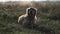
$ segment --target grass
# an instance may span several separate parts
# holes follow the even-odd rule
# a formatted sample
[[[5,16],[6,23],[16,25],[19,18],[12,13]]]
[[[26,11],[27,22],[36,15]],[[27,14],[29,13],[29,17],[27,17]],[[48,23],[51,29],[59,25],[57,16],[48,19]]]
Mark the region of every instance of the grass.
[[[47,15],[42,15],[47,13],[44,13],[44,11],[41,11],[44,10],[42,8],[45,8],[46,9],[46,7],[37,7],[42,10],[38,10],[38,12],[37,12],[37,17],[38,17],[37,23],[35,25],[37,25],[36,28],[33,29],[24,28],[17,24],[17,20],[20,15],[25,14],[25,10],[27,8],[26,6],[25,8],[23,7],[24,9],[21,9],[21,6],[17,6],[17,7],[14,6],[14,7],[11,7],[9,9],[8,4],[7,7],[6,6],[0,8],[0,34],[60,34],[60,20],[59,19],[51,19],[51,18],[48,18],[48,16]],[[53,12],[53,16],[54,16],[54,14],[56,14],[56,13],[52,11],[53,10],[53,6],[52,7],[47,7],[47,9],[49,12],[50,10],[48,10],[48,8],[52,9],[51,11]],[[56,10],[57,7],[58,7],[59,5],[55,7],[55,10],[54,11],[58,11],[58,10]],[[18,9],[17,7],[19,7]],[[50,17],[50,14],[49,17]],[[58,12],[57,13],[58,14]],[[49,6],[49,5],[48,5]],[[41,13],[40,13],[41,12]],[[43,13],[42,12],[43,12]]]

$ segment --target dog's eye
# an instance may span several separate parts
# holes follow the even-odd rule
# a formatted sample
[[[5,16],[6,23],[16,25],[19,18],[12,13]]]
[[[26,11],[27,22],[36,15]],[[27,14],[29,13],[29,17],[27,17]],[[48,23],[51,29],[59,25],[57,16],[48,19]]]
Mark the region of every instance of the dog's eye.
[[[29,15],[31,13],[29,10]]]

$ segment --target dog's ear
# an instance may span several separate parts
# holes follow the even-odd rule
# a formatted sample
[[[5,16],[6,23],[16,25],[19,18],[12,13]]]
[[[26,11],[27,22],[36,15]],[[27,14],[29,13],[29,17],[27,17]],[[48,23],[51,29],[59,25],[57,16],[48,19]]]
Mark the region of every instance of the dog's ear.
[[[26,14],[28,14],[30,10],[30,8],[27,8],[26,10]]]

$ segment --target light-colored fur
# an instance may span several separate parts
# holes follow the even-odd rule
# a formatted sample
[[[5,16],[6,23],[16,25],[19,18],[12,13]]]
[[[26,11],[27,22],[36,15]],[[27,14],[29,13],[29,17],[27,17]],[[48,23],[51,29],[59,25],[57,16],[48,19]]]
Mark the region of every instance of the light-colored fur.
[[[32,17],[34,18],[27,17],[30,15],[26,14],[28,13],[27,11],[25,12],[27,13],[19,17],[18,20],[18,24],[25,25],[31,24],[35,24],[37,22],[37,18],[35,14],[35,16]],[[27,10],[28,10],[28,9],[27,8]],[[36,10],[36,9],[35,8],[35,10]]]

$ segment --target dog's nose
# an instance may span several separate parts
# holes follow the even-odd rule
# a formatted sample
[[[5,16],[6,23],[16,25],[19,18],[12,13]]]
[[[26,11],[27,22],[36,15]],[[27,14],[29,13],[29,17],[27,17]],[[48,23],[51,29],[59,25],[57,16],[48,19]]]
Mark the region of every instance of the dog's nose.
[[[32,14],[32,11],[29,12]]]

